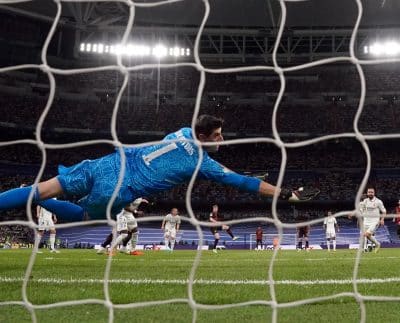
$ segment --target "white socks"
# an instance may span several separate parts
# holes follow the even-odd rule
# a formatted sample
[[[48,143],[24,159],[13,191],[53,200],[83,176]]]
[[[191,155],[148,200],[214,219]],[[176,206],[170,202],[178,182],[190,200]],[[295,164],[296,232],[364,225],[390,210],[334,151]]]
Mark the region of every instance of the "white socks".
[[[121,233],[115,240],[115,242],[111,245],[111,249],[113,249],[119,245],[128,235],[127,233]]]
[[[135,250],[136,248],[136,246],[138,238],[138,232],[134,232],[133,234],[132,232],[131,245],[132,250]]]
[[[55,248],[55,238],[56,234],[50,234],[49,243],[50,241],[50,246],[51,250],[54,250]]]

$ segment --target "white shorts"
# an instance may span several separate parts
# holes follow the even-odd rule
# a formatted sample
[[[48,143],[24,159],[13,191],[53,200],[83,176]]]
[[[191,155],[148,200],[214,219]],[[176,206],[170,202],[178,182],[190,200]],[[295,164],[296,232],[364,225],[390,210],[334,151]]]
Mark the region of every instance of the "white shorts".
[[[333,231],[328,230],[330,231],[326,231],[326,238],[328,239],[332,238],[336,238],[336,233],[333,229]]]
[[[173,229],[166,229],[165,232],[164,237],[167,238],[175,239],[176,237],[176,230],[175,228]]]
[[[374,234],[379,226],[379,221],[375,222],[367,223],[364,222],[363,229],[364,229],[363,231],[364,233],[368,232],[372,234]]]
[[[129,214],[123,215],[121,214],[117,216],[117,232],[124,231],[130,231],[136,228],[137,228],[137,221],[135,217],[131,214]]]
[[[43,231],[54,230],[55,228],[54,222],[51,216],[40,216],[38,220],[38,229],[39,231]]]

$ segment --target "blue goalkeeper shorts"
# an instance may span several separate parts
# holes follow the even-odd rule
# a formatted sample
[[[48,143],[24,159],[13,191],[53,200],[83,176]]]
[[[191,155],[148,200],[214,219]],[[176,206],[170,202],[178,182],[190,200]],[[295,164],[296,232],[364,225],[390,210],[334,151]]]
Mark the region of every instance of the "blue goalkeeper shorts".
[[[79,198],[78,204],[86,211],[91,219],[102,219],[106,218],[106,209],[108,204],[117,184],[120,168],[120,159],[118,153],[114,153],[95,160],[85,160],[77,164],[70,167],[59,166],[58,170],[59,174],[57,177],[65,193],[70,197],[75,197]],[[112,214],[116,214],[120,212],[122,208],[134,200],[136,197],[132,188],[129,184],[130,175],[126,173],[122,184],[111,210]]]

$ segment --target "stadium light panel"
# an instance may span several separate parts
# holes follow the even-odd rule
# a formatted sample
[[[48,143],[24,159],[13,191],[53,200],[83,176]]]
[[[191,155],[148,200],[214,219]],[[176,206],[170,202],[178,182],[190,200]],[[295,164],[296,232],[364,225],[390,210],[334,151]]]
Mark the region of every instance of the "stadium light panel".
[[[370,45],[370,50],[371,54],[377,55],[381,55],[383,53],[384,49],[382,45],[383,44],[378,43],[374,43],[371,47]]]
[[[123,48],[121,45],[116,45],[115,48],[115,53],[116,55],[120,55],[123,54],[124,49]]]
[[[400,43],[395,41],[389,41],[384,43],[380,42],[376,42],[371,45],[367,46],[364,46],[364,53],[366,54],[370,54],[376,56],[396,56],[400,54]]]
[[[128,45],[124,48],[123,53],[124,53],[129,56],[133,56],[135,53],[135,47],[131,44]]]
[[[168,52],[166,47],[160,44],[158,45],[157,45],[153,48],[152,53],[155,57],[161,58],[167,56]]]
[[[142,45],[138,45],[136,46],[135,47],[135,56],[149,56],[151,53],[150,47]]]
[[[173,56],[178,57],[180,56],[180,48],[178,47],[174,47],[172,53]]]
[[[145,45],[140,45],[132,43],[125,46],[119,44],[115,45],[108,45],[101,43],[81,43],[79,48],[81,52],[95,53],[100,54],[106,54],[121,55],[141,57],[149,56],[153,56],[158,58],[162,58],[167,56],[174,57],[179,57],[190,56],[191,52],[190,48],[177,47],[170,47],[168,48],[164,45],[158,44],[152,47]]]
[[[391,56],[398,55],[400,52],[400,47],[399,43],[392,41],[384,44],[384,46],[386,50],[387,55]]]

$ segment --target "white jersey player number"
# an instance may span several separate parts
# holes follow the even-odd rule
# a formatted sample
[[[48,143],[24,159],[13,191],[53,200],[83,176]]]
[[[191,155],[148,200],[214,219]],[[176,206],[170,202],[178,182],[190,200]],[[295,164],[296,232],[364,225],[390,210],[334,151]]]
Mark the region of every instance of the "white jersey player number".
[[[146,165],[149,166],[152,160],[153,160],[169,152],[178,148],[176,144],[177,143],[172,143],[154,151],[147,155],[143,155],[142,157]]]

